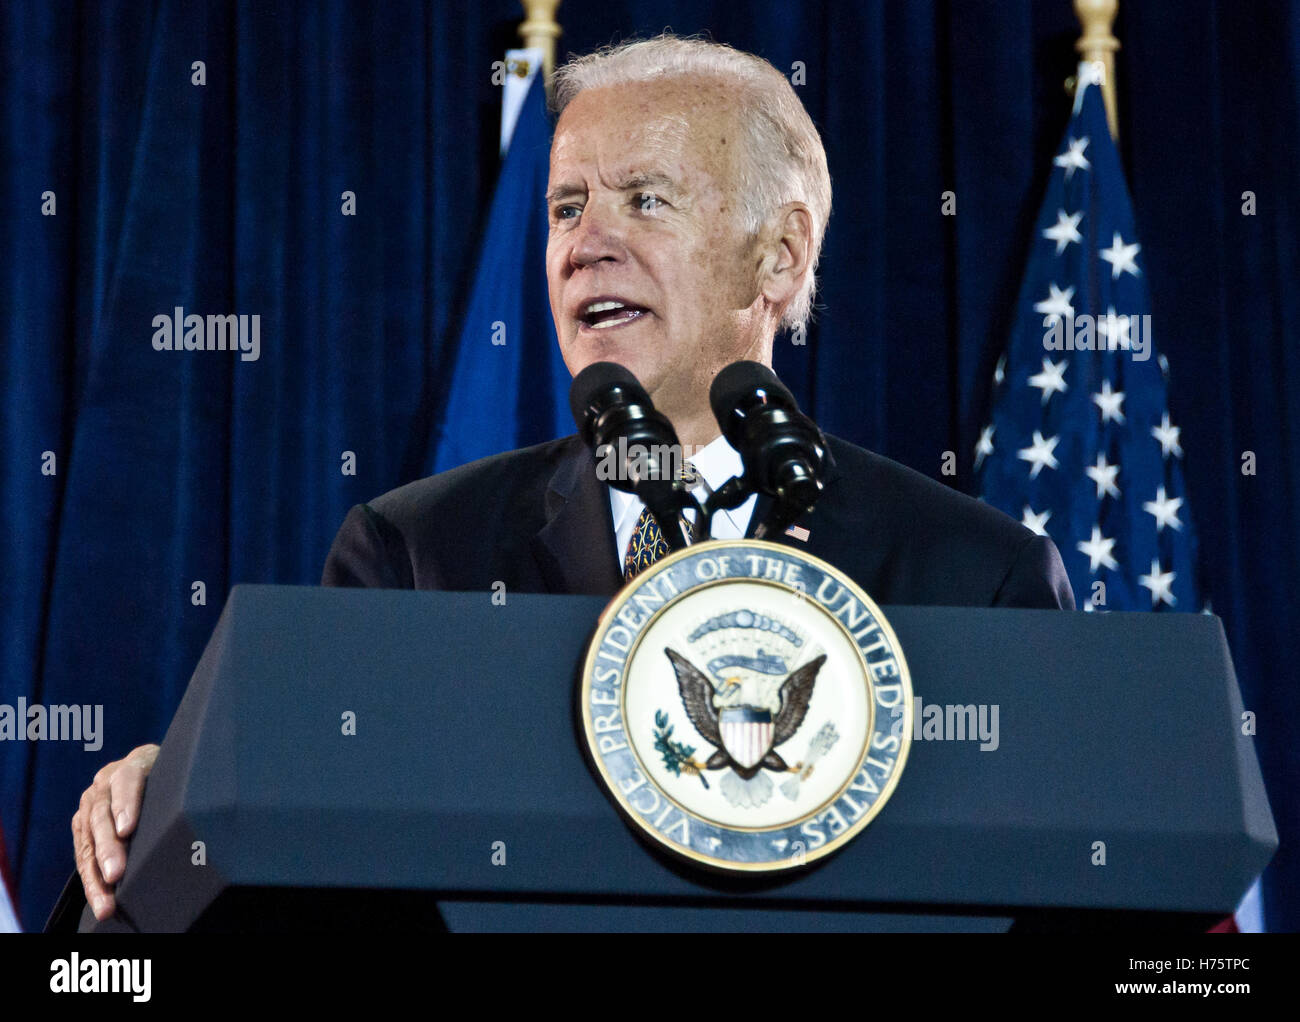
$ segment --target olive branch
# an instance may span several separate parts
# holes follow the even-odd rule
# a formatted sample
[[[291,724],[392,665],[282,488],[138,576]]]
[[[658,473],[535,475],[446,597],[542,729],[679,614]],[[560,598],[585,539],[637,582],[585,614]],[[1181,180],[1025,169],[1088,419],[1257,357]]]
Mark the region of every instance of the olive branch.
[[[703,773],[703,768],[693,757],[694,747],[672,739],[674,727],[668,723],[668,715],[664,710],[658,710],[655,715],[654,748],[662,755],[666,769],[678,777],[684,773],[698,776],[706,790],[710,787]]]

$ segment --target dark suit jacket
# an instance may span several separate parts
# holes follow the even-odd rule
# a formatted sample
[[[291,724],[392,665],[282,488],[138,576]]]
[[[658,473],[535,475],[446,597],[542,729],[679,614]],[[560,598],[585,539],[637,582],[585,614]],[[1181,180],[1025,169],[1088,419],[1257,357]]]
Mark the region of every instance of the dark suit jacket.
[[[621,585],[621,553],[616,551],[608,490],[596,476],[593,456],[576,435],[533,447],[504,453],[405,485],[350,511],[329,552],[322,579],[324,585],[486,591],[499,581],[510,591],[613,595]],[[851,576],[879,604],[1075,608],[1066,572],[1054,544],[1000,512],[894,462],[835,437],[827,437],[832,461],[820,503],[797,523],[810,531],[806,543],[782,534],[777,540],[822,558]],[[768,502],[761,497],[750,524],[750,535],[762,520]]]

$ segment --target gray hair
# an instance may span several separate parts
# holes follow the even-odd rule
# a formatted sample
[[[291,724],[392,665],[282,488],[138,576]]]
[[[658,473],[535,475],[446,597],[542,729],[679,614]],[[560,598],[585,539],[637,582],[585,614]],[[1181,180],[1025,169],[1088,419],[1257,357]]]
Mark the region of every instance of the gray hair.
[[[810,317],[816,285],[816,269],[831,208],[831,182],[821,138],[789,81],[769,61],[726,45],[699,38],[682,38],[666,34],[655,38],[606,47],[568,62],[554,72],[553,106],[558,115],[583,90],[673,77],[694,75],[725,79],[748,91],[741,106],[745,143],[737,185],[741,195],[745,229],[753,236],[783,204],[794,201],[805,203],[812,215],[813,264],[799,292],[784,311],[780,327],[801,328]]]

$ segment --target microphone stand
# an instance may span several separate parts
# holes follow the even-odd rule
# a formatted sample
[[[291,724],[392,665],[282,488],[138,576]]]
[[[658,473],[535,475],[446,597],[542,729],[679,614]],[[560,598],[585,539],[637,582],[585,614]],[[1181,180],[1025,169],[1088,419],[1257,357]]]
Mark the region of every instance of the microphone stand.
[[[746,477],[733,477],[709,497],[704,506],[702,515],[697,521],[703,521],[703,531],[698,533],[707,538],[711,533],[713,515],[720,510],[731,510],[743,503],[752,495],[761,491],[750,483]],[[754,538],[759,540],[778,534],[811,509],[811,505],[798,500],[783,501],[773,495],[771,506],[765,518],[755,529]]]
[[[686,548],[694,541],[683,511],[696,510],[697,522],[704,520],[704,510],[686,482],[680,479],[669,479],[649,477],[633,481],[627,489],[638,497],[653,516],[670,550],[675,551]],[[707,538],[708,532],[702,534]]]
[[[689,491],[682,491],[679,495],[675,493],[676,505],[663,509],[663,514],[652,507],[650,509],[671,551],[683,549],[697,541],[693,537],[683,511],[690,509],[696,510],[698,523],[701,520],[703,513],[699,503]],[[664,527],[665,517],[669,523],[668,529]]]
[[[696,533],[706,539],[711,537],[713,516],[720,510],[731,510],[745,502],[755,491],[752,487],[746,484],[743,478],[733,476],[719,488],[709,495],[705,503],[698,513]]]

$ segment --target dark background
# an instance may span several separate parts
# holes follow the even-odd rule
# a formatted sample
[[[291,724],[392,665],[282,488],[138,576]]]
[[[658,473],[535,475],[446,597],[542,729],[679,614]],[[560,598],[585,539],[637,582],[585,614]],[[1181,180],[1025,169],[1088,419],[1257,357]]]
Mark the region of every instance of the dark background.
[[[426,472],[496,163],[499,93],[490,76],[522,15],[514,0],[428,6],[410,3],[15,2],[0,6],[0,368],[5,548],[0,599],[0,702],[104,703],[106,739],[98,754],[71,743],[8,743],[0,749],[3,819],[26,927],[39,928],[73,862],[68,824],[80,793],[101,764],[162,735],[233,583],[316,583],[330,540],[349,507]],[[989,374],[1005,342],[1035,214],[1070,106],[1061,82],[1073,71],[1078,26],[1067,0],[841,3],[564,0],[560,54],[642,34],[701,31],[808,75],[798,91],[824,136],[836,197],[822,264],[821,311],[805,348],[778,342],[777,369],[825,428],[937,477],[944,450],[959,452],[958,487],[969,488],[972,447],[986,416]],[[1300,277],[1300,4],[1122,0],[1117,32],[1121,145],[1154,303],[1155,344],[1171,361],[1171,417],[1179,424],[1207,594],[1228,630],[1283,843],[1265,887],[1269,927],[1300,930],[1300,676],[1295,659],[1300,333],[1292,292]],[[188,311],[261,313],[261,361],[154,352],[150,319],[178,304]],[[357,192],[358,216],[338,216],[342,190]],[[958,216],[940,216],[941,192],[956,191]],[[206,61],[207,86],[190,85],[191,61]],[[340,475],[341,451],[356,451],[357,475]],[[57,217],[39,215],[45,190],[57,192]],[[192,581],[207,583],[207,606],[191,606]],[[57,476],[40,474],[44,450],[57,452]],[[1241,475],[1244,450],[1256,452],[1258,475]],[[1245,190],[1257,195],[1258,215],[1240,215]]]

